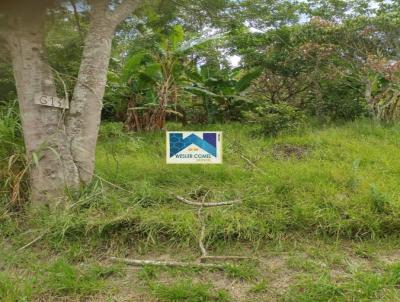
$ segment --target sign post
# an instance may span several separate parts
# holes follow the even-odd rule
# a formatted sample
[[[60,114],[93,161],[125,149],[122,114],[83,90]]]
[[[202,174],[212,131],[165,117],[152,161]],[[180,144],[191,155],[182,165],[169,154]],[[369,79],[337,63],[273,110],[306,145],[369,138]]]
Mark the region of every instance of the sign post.
[[[40,95],[36,95],[34,99],[34,103],[40,105],[54,107],[68,109],[69,107],[68,101],[64,99],[59,98],[55,96],[48,96]]]
[[[206,131],[202,132],[198,131],[191,132],[187,131],[182,131],[180,132],[167,132],[166,135],[166,153],[167,164],[222,164],[222,132],[214,131]]]

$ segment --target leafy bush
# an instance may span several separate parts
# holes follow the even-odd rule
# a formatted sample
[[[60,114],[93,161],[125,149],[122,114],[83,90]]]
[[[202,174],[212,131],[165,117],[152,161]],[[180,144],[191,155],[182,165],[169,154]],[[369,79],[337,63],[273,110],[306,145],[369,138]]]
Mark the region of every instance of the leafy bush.
[[[261,127],[260,131],[263,135],[270,136],[276,136],[283,132],[291,132],[295,131],[304,126],[305,122],[305,115],[293,107],[285,104],[268,104],[268,105],[256,108],[255,113],[253,116],[253,120],[259,123]]]
[[[120,138],[125,137],[126,135],[123,130],[123,124],[119,122],[107,122],[109,123],[105,123],[100,126],[99,138],[103,139]]]
[[[355,80],[346,78],[342,79],[331,79],[328,81],[322,81],[320,84],[320,100],[313,95],[311,96],[305,97],[303,104],[303,109],[311,115],[324,120],[339,121],[352,121],[360,117],[369,115],[369,110],[368,105],[363,95],[363,83]]]

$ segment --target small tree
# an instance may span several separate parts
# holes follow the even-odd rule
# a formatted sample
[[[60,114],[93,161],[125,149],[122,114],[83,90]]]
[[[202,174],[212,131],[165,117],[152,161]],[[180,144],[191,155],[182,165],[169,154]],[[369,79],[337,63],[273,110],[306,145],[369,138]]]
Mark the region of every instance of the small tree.
[[[173,25],[168,34],[154,35],[151,49],[143,47],[140,52],[136,52],[128,58],[123,70],[123,78],[128,83],[129,91],[129,100],[125,124],[125,128],[130,131],[148,131],[166,128],[165,127],[167,113],[181,116],[184,122],[184,113],[182,101],[189,96],[188,89],[193,83],[192,75],[197,72],[198,67],[190,54],[192,50],[220,37],[219,35],[212,36],[189,40],[185,40],[185,33],[181,25]]]
[[[123,76],[128,83],[130,94],[130,98],[127,111],[127,118],[125,122],[125,128],[130,131],[148,131],[165,128],[166,114],[170,112],[177,114],[176,108],[182,84],[185,80],[185,64],[188,64],[187,55],[183,46],[184,39],[185,35],[182,27],[178,25],[173,27],[168,35],[164,35],[159,41],[154,41],[154,47],[150,50],[143,49],[140,53],[136,53],[129,57],[123,71]]]

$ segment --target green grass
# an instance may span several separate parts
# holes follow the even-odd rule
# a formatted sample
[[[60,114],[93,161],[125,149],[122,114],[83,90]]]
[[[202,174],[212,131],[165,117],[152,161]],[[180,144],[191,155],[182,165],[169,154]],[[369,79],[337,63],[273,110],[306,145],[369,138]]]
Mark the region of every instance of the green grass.
[[[44,297],[70,297],[74,300],[94,295],[100,301],[112,299],[120,281],[138,278],[133,290],[126,286],[125,291],[140,292],[142,301],[265,301],[265,296],[277,301],[400,301],[398,263],[390,257],[390,264],[380,256],[383,250],[394,254],[399,245],[400,217],[400,158],[397,154],[400,146],[400,125],[383,126],[369,121],[359,121],[346,124],[310,128],[302,133],[268,138],[254,136],[254,126],[237,124],[193,126],[184,129],[203,130],[222,130],[224,137],[224,163],[220,165],[166,165],[165,160],[165,137],[164,133],[126,134],[121,131],[121,124],[110,123],[102,126],[96,161],[96,178],[91,186],[79,192],[70,192],[70,199],[65,209],[32,213],[28,211],[11,212],[2,201],[0,208],[0,295],[4,301],[29,301]],[[200,227],[195,209],[176,200],[176,194],[194,198],[208,192],[208,201],[241,199],[242,203],[233,206],[206,209],[206,246],[211,255],[250,255],[262,259],[258,265],[250,263],[228,266],[221,272],[212,271],[147,269],[141,272],[128,273],[107,263],[108,256],[155,258],[166,255],[170,258],[191,261],[198,257],[198,236]],[[227,293],[222,289],[232,283],[238,284],[238,290]],[[16,250],[39,237],[38,241],[20,252]],[[180,125],[170,124],[169,130],[182,129]],[[186,284],[181,279],[186,277],[190,282]],[[215,281],[222,283],[215,288]]]
[[[0,301],[31,301],[37,297],[56,296],[84,297],[90,295],[100,292],[104,289],[104,280],[120,271],[114,267],[101,267],[97,265],[82,267],[68,263],[65,259],[60,258],[49,263],[41,261],[28,264],[22,264],[11,265],[7,267],[8,274],[4,273],[0,273]],[[30,273],[26,274],[27,268]],[[23,279],[20,274],[24,275]],[[22,266],[25,269],[21,270]]]
[[[172,302],[177,302],[181,301],[190,302],[227,302],[231,300],[226,292],[222,290],[215,290],[211,288],[211,285],[207,284],[197,283],[193,283],[187,280],[183,280],[170,284],[155,284],[151,285],[151,291],[153,295],[157,297],[159,301]]]
[[[77,204],[72,224],[66,223],[63,235],[79,236],[88,232],[96,235],[108,237],[122,229],[134,236],[144,237],[150,243],[166,240],[175,244],[190,244],[195,242],[198,230],[195,212],[175,199],[177,194],[188,196],[197,190],[210,190],[210,200],[242,199],[242,204],[227,208],[208,210],[207,242],[211,246],[223,241],[239,241],[255,243],[264,240],[278,238],[288,233],[296,232],[352,239],[365,239],[396,235],[400,230],[400,205],[398,191],[400,171],[400,159],[396,156],[400,143],[399,126],[385,127],[367,122],[355,122],[343,126],[324,129],[312,129],[300,135],[279,137],[274,139],[264,139],[251,134],[253,129],[233,124],[207,127],[224,131],[224,164],[212,166],[186,165],[165,165],[164,133],[157,133],[127,136],[110,132],[111,125],[105,125],[97,154],[97,174],[131,192],[122,191],[103,183],[100,196],[83,196]],[[282,144],[298,146],[308,151],[304,158],[299,159],[295,156],[277,159],[273,152],[275,146]],[[242,155],[251,160],[257,169],[243,160]],[[180,128],[171,124],[172,129]]]
[[[399,295],[398,291],[399,281],[399,263],[394,266],[389,268],[382,273],[359,271],[355,271],[350,279],[340,283],[334,281],[327,275],[321,275],[317,278],[311,278],[307,276],[292,287],[284,297],[282,301],[294,301],[298,302],[305,301],[399,301]]]

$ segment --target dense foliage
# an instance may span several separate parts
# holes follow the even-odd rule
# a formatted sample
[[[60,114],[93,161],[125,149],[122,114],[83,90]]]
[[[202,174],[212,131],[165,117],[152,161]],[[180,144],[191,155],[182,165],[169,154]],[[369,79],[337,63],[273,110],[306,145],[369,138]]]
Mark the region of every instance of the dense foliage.
[[[188,1],[179,5],[166,1],[152,2],[141,10],[136,17],[129,19],[120,26],[114,42],[103,112],[103,119],[124,121],[128,131],[143,131],[163,128],[167,119],[189,123],[211,123],[238,120],[246,121],[249,116],[262,113],[259,108],[274,105],[290,106],[308,116],[313,116],[323,121],[342,120],[353,120],[364,115],[386,121],[397,119],[399,115],[399,75],[400,17],[398,6],[391,2],[369,4],[364,1],[310,1],[298,3],[290,1],[266,1],[248,0],[239,2],[231,1]],[[60,94],[71,95],[71,83],[77,75],[82,44],[88,20],[86,14],[68,6],[52,13],[60,18],[49,18],[48,54],[58,82]],[[1,66],[0,97],[3,101],[11,102],[16,98],[10,66],[7,59],[0,62]]]

